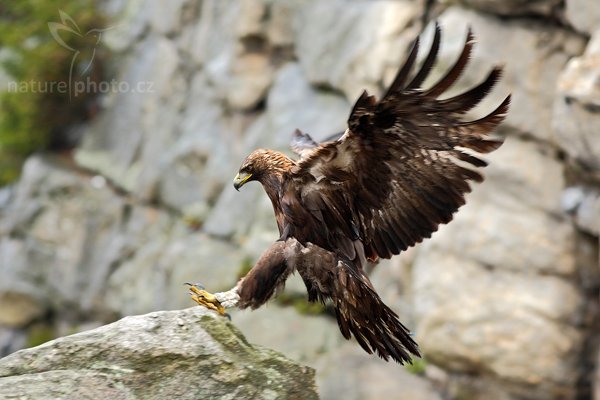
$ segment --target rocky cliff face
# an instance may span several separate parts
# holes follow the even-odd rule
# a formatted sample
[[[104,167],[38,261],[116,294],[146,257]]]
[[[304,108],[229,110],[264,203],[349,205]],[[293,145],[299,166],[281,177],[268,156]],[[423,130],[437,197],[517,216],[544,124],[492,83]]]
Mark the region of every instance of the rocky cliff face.
[[[241,159],[255,147],[286,148],[292,129],[300,128],[319,138],[343,129],[352,102],[364,87],[377,94],[391,78],[415,35],[425,28],[424,47],[431,33],[426,23],[437,17],[444,30],[438,73],[454,60],[469,25],[479,41],[470,65],[457,90],[481,79],[494,63],[506,66],[503,83],[482,114],[507,92],[513,92],[513,106],[500,132],[508,137],[504,146],[490,157],[484,184],[477,187],[451,224],[439,230],[432,239],[374,270],[375,287],[416,333],[426,360],[419,377],[363,354],[357,346],[342,341],[334,321],[323,315],[300,315],[291,308],[274,304],[255,312],[233,313],[233,321],[253,341],[266,344],[315,367],[322,398],[374,399],[404,394],[404,398],[572,399],[587,398],[600,389],[598,370],[600,259],[598,254],[600,223],[600,113],[600,16],[587,0],[575,0],[431,2],[393,1],[356,1],[180,0],[135,2],[109,1],[106,6],[116,25],[103,39],[115,54],[115,79],[130,89],[106,95],[102,114],[90,125],[72,163],[49,156],[34,156],[27,162],[20,183],[3,191],[0,251],[0,345],[7,353],[21,346],[37,332],[63,333],[111,321],[118,316],[185,307],[190,303],[182,282],[201,281],[209,290],[226,290],[276,236],[270,203],[256,184],[237,194],[229,185]],[[287,293],[303,293],[302,285],[292,280]]]
[[[162,399],[167,398],[190,399],[208,398],[231,399],[257,398],[264,399],[317,399],[313,370],[295,364],[274,351],[252,347],[238,330],[215,313],[199,307],[184,310],[152,313],[143,316],[127,317],[114,323],[92,330],[58,339],[37,347],[20,351],[0,360],[0,397],[5,398],[44,399],[68,398],[87,399],[103,398],[122,399]]]

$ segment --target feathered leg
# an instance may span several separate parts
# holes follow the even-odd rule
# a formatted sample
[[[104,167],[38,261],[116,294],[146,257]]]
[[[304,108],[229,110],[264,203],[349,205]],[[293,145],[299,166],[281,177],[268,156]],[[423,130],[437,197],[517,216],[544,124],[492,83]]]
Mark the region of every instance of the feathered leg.
[[[208,292],[200,285],[188,284],[192,300],[201,305],[219,312],[221,315],[225,315],[225,308],[238,307],[243,308],[250,307],[254,309],[258,308],[284,287],[285,281],[293,269],[289,265],[285,258],[285,249],[291,245],[291,241],[278,241],[269,247],[261,256],[255,265],[246,276],[239,281],[235,287],[227,291],[212,294]]]

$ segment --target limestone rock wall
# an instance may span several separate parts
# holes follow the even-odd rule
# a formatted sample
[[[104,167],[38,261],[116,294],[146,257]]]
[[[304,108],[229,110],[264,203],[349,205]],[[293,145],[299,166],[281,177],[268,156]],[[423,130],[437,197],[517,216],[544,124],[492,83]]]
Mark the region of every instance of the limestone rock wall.
[[[415,332],[426,360],[411,372],[362,353],[356,344],[343,341],[334,320],[325,315],[306,315],[277,303],[257,311],[232,313],[233,321],[254,342],[263,343],[316,368],[321,398],[375,399],[403,394],[405,398],[568,399],[589,398],[600,389],[598,369],[600,261],[598,236],[600,229],[600,17],[590,1],[408,1],[192,0],[126,2],[111,0],[105,6],[115,25],[102,40],[112,49],[115,79],[136,90],[111,93],[103,99],[104,109],[89,127],[72,161],[49,155],[30,158],[16,187],[2,190],[0,198],[0,346],[5,354],[25,345],[39,330],[58,335],[112,321],[115,317],[191,305],[182,283],[199,281],[212,290],[227,290],[277,236],[270,203],[257,184],[236,193],[230,183],[243,157],[256,146],[286,149],[291,132],[297,127],[320,138],[343,129],[353,101],[364,87],[377,94],[392,78],[414,36],[423,31],[423,48],[431,38],[431,21],[436,18],[443,27],[441,58],[434,72],[439,75],[457,56],[469,25],[479,41],[470,65],[455,90],[479,82],[494,64],[506,65],[503,82],[475,113],[485,113],[510,91],[514,100],[502,131],[506,144],[490,156],[484,184],[477,186],[453,221],[426,242],[373,270],[373,279],[383,298]],[[293,278],[287,288],[289,294],[303,293],[302,283]]]

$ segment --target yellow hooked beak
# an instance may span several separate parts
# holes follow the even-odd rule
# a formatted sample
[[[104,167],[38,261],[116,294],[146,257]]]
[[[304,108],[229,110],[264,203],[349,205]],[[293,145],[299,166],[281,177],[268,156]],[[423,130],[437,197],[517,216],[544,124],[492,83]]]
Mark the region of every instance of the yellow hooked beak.
[[[252,176],[253,175],[249,173],[245,173],[241,172],[243,173],[238,173],[234,179],[233,184],[234,188],[239,191],[239,188],[245,184]]]

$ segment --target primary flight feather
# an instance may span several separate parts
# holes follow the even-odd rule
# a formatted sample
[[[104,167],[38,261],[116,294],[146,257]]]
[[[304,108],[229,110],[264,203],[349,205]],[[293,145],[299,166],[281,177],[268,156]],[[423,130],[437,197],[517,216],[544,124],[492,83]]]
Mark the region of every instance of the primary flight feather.
[[[466,92],[449,98],[439,99],[459,77],[468,63],[474,41],[470,29],[460,57],[444,76],[429,88],[422,87],[437,59],[442,31],[436,23],[432,45],[420,68],[413,72],[419,48],[419,39],[415,41],[407,60],[380,101],[363,91],[349,115],[347,130],[323,143],[317,143],[309,135],[296,130],[291,147],[300,158],[296,161],[277,151],[260,149],[254,151],[244,160],[234,181],[237,190],[249,181],[260,181],[272,203],[280,236],[263,254],[248,274],[230,291],[212,295],[195,286],[190,287],[195,301],[223,312],[223,307],[258,308],[281,289],[290,273],[297,270],[306,285],[309,301],[332,301],[340,330],[347,340],[353,335],[365,351],[402,363],[411,361],[411,354],[419,356],[418,346],[398,317],[380,298],[364,271],[367,263],[390,257],[431,236],[440,224],[449,222],[459,207],[465,203],[465,194],[471,190],[469,181],[481,182],[484,177],[476,170],[487,165],[478,155],[496,150],[503,142],[489,136],[507,115],[510,95],[494,110],[483,118],[469,121],[463,115],[474,107],[489,93],[501,76],[502,68],[494,67],[484,81]]]

